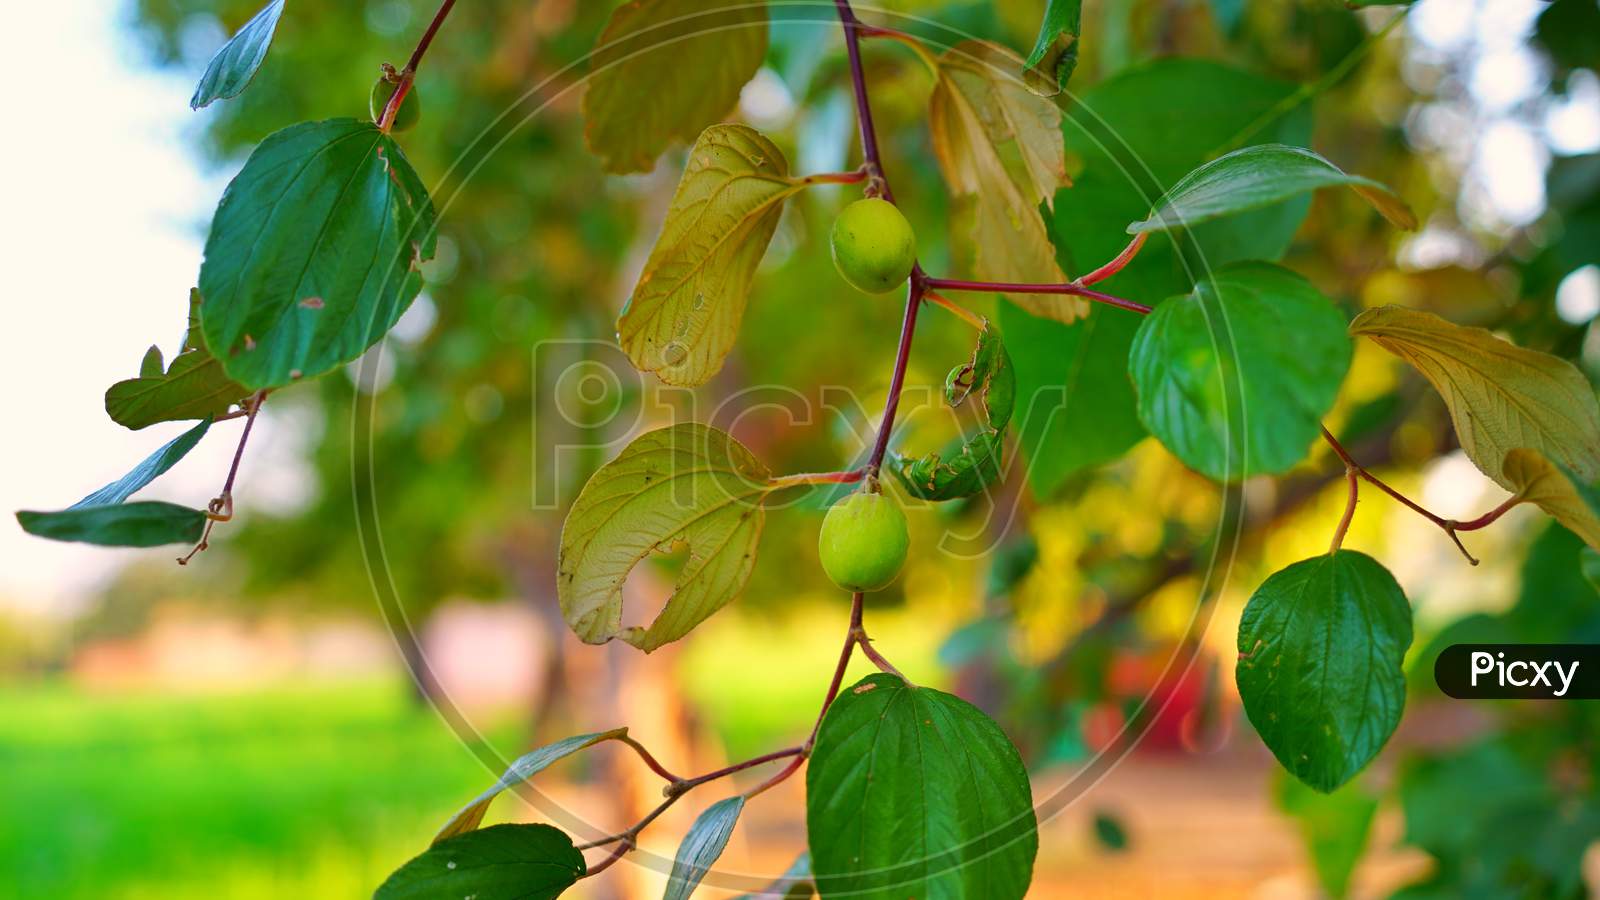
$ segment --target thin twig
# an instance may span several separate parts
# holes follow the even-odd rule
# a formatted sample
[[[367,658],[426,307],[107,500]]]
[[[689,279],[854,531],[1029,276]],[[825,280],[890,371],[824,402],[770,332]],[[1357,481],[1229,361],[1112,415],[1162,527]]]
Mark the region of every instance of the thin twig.
[[[665,767],[638,741],[627,735],[622,735],[617,739],[632,748],[641,758],[650,769],[660,777],[670,783],[676,783],[682,780]]]
[[[780,759],[803,755],[804,747],[797,746],[775,751],[733,764],[693,778],[679,781],[667,787],[665,791],[669,796],[684,793],[702,784],[728,776],[762,764]]]
[[[802,184],[855,184],[867,180],[871,175],[864,166],[850,172],[813,174],[799,179]]]
[[[857,637],[857,642],[865,656],[875,664],[880,671],[895,676],[909,685],[913,683],[873,647],[871,639],[863,632]]]
[[[1346,463],[1345,473],[1348,487],[1348,494],[1346,507],[1333,535],[1329,551],[1330,555],[1335,553],[1339,550],[1351,524],[1359,498],[1359,487],[1358,468]]]
[[[886,27],[858,24],[856,33],[862,38],[882,38],[896,41],[912,49],[918,57],[937,78],[939,71],[938,62],[929,50],[917,39],[910,34]]]
[[[926,288],[955,291],[1023,294],[1049,294],[1078,296],[1107,305],[1141,314],[1150,314],[1152,307],[1091,289],[1075,282],[1054,284],[1004,283],[928,277],[923,280]]]
[[[391,126],[403,100],[413,86],[416,71],[422,59],[444,21],[455,4],[455,0],[443,0],[405,66],[401,71],[395,90],[386,103],[377,123],[380,130],[387,133]]]
[[[962,319],[977,330],[982,331],[987,323],[975,313],[930,290],[924,293],[925,300],[948,311]]]
[[[1150,232],[1141,232],[1134,236],[1127,246],[1114,258],[1091,272],[1077,279],[1073,283],[1085,286],[1091,285],[1111,277],[1119,272],[1129,264],[1142,248]]]
[[[813,473],[799,473],[771,478],[764,489],[771,491],[786,489],[791,487],[830,484],[849,484],[862,480],[866,474],[864,468],[839,472]]]
[[[198,554],[208,549],[210,536],[216,523],[230,521],[233,515],[233,503],[232,492],[241,464],[244,452],[259,410],[269,391],[265,389],[258,391],[247,400],[244,412],[245,422],[221,492],[207,504],[206,522],[200,539],[188,553],[176,560],[179,565],[186,565]]]
[[[1459,536],[1458,532],[1479,530],[1491,524],[1525,499],[1520,494],[1514,495],[1490,511],[1472,520],[1464,521],[1449,519],[1439,516],[1412,500],[1374,475],[1355,461],[1345,448],[1338,442],[1327,428],[1322,427],[1322,436],[1349,470],[1353,469],[1364,480],[1375,486],[1406,507],[1426,519],[1445,532],[1468,561],[1475,566],[1480,562],[1466,549]]]

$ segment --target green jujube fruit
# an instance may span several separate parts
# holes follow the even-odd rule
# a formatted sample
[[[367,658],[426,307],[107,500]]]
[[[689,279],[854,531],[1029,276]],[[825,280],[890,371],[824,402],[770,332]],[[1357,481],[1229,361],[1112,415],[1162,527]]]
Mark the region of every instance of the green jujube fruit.
[[[391,125],[390,132],[403,132],[415,126],[420,118],[420,99],[417,87],[414,82],[399,106]],[[369,111],[374,122],[380,121],[385,107],[398,85],[381,76],[372,88],[369,100]]]
[[[878,294],[893,290],[908,279],[916,260],[916,239],[911,225],[895,205],[879,198],[857,200],[845,208],[835,220],[830,237],[833,258],[840,273],[851,285],[864,292]]]
[[[819,554],[824,571],[840,587],[850,591],[874,591],[885,587],[895,579],[906,560],[909,541],[906,517],[895,500],[878,492],[857,491],[829,509],[822,526],[819,541]]]

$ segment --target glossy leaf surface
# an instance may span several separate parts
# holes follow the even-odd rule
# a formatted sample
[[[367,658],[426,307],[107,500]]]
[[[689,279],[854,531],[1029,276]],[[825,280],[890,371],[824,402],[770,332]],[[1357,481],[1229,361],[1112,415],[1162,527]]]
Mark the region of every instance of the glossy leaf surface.
[[[1027,891],[1039,843],[1029,781],[1017,750],[991,719],[960,698],[929,688],[911,686],[893,676],[875,673],[842,692],[826,714],[807,773],[807,824],[813,869],[821,896],[895,900],[911,897],[982,897],[986,900],[1020,900]]]
[[[1271,264],[1248,262],[1225,267],[1198,285],[1192,295],[1161,304],[1142,324],[1130,352],[1129,369],[1138,393],[1139,420],[1188,466],[1216,480],[1232,482],[1254,474],[1281,474],[1303,459],[1320,432],[1322,416],[1332,407],[1353,354],[1343,315],[1307,281],[1289,270]]]
[[[385,335],[422,288],[417,266],[434,255],[436,221],[431,199],[397,144],[372,123],[351,118],[297,124],[271,135],[259,145],[225,191],[211,227],[200,272],[201,322],[205,343],[233,380],[250,389],[269,388],[318,375],[357,357]]]
[[[1355,551],[1343,550],[1298,562],[1270,576],[1253,595],[1243,611],[1238,638],[1237,684],[1248,718],[1262,740],[1289,772],[1317,791],[1329,792],[1350,780],[1375,757],[1397,727],[1405,702],[1405,679],[1401,664],[1412,639],[1411,609],[1396,579],[1374,559]]]

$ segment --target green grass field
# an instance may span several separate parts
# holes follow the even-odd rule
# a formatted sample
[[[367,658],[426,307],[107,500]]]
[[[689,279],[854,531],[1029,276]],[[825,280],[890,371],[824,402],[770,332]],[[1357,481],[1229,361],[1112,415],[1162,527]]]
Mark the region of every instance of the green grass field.
[[[261,693],[194,696],[86,694],[63,686],[0,686],[0,840],[0,893],[8,897],[97,900],[215,898],[364,898],[395,865],[422,849],[439,822],[493,779],[429,709],[413,705],[401,684],[360,686],[277,688]],[[514,724],[493,736],[496,747],[512,751],[519,741]]]

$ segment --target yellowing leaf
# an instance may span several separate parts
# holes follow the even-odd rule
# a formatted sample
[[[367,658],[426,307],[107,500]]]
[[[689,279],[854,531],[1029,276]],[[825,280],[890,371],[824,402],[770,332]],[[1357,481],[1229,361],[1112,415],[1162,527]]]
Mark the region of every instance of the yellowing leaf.
[[[1503,471],[1512,488],[1523,500],[1534,503],[1594,548],[1600,549],[1600,490],[1578,479],[1573,472],[1549,460],[1536,449],[1519,448],[1508,452],[1503,464]]]
[[[765,4],[748,0],[634,0],[618,7],[612,14],[591,58],[591,77],[582,103],[586,141],[591,151],[604,158],[606,170],[617,173],[650,171],[656,158],[675,141],[687,141],[728,113],[738,100],[742,86],[756,73],[765,55],[768,41],[768,18]]]
[[[1019,76],[1024,62],[1004,47],[981,41],[964,41],[937,59],[938,78],[930,102],[930,132],[941,170],[954,197],[957,213],[952,219],[966,227],[956,237],[970,241],[975,276],[990,281],[1044,283],[1065,281],[1038,209],[1041,202],[1050,204],[1057,189],[1067,184],[1060,112],[1053,102],[1029,91]],[[1087,303],[1082,298],[1051,295],[1011,295],[1011,299],[1033,313],[1069,323],[1087,313]]]
[[[734,598],[748,580],[765,516],[760,502],[770,487],[770,473],[744,446],[720,430],[691,422],[643,434],[591,477],[568,515],[563,529],[558,565],[558,596],[566,622],[585,643],[603,643],[617,637],[647,652],[679,638]],[[653,552],[670,550],[686,544],[689,556],[679,572],[675,590],[649,628],[622,626],[623,586],[631,569]]]
[[[1394,306],[1366,310],[1351,323],[1350,334],[1367,336],[1419,370],[1443,396],[1464,452],[1483,472],[1510,491],[1517,488],[1502,467],[1509,452],[1518,448],[1534,448],[1587,483],[1600,477],[1600,409],[1593,388],[1575,366],[1559,358],[1511,344],[1482,329],[1458,326],[1432,314]]]
[[[619,341],[635,366],[675,385],[694,386],[705,382],[718,371],[735,341],[755,271],[777,225],[783,201],[806,185],[802,180],[790,179],[784,155],[765,137],[748,126],[733,124],[708,127],[696,142],[658,238],[633,293],[618,322]]]

